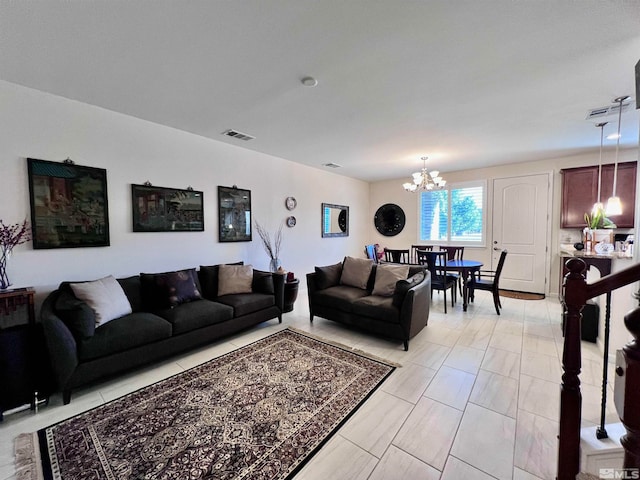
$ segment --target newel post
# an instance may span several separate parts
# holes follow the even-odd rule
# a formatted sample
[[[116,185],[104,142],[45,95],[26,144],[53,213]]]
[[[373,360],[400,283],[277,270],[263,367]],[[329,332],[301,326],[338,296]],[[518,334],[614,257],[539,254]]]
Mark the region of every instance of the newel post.
[[[616,374],[619,378],[616,382],[615,392],[616,408],[627,433],[619,440],[625,451],[623,468],[640,468],[640,346],[639,342],[640,332],[640,308],[636,308],[624,317],[625,325],[634,339],[622,348],[622,358],[617,355]]]
[[[560,391],[560,417],[558,451],[558,480],[574,480],[579,471],[579,456],[581,417],[581,406],[582,402],[579,376],[581,369],[581,326],[582,310],[586,302],[586,279],[584,275],[586,264],[580,258],[572,258],[565,263],[569,273],[565,276],[563,285],[564,321],[564,345],[562,361],[563,376]]]

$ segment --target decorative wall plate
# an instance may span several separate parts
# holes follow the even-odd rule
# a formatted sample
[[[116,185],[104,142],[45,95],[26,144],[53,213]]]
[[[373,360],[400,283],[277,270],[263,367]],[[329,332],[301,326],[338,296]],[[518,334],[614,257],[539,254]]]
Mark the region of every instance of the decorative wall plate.
[[[295,216],[290,216],[286,219],[286,223],[288,227],[293,227],[295,226],[297,221]]]
[[[286,198],[285,203],[286,208],[291,211],[295,209],[297,205],[297,201],[294,197],[290,196]]]
[[[389,203],[382,206],[376,211],[374,218],[374,224],[378,232],[386,236],[394,236],[400,233],[403,229],[405,225],[406,219],[404,211],[398,205]]]

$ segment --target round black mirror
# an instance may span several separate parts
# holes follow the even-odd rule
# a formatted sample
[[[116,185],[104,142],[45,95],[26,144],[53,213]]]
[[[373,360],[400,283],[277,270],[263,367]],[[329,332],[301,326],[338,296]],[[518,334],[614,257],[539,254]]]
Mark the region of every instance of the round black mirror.
[[[398,205],[389,203],[382,206],[376,211],[374,218],[374,224],[378,232],[385,236],[394,236],[400,233],[403,229],[405,225],[406,219],[404,211]]]

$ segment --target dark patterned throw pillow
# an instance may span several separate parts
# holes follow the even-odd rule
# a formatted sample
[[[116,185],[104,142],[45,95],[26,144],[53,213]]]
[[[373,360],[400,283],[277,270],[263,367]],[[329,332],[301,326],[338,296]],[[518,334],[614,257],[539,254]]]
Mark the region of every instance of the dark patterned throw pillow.
[[[141,279],[143,283],[143,292],[146,304],[158,308],[172,308],[183,303],[201,299],[201,295],[196,283],[196,274],[195,269],[187,269],[179,271],[154,274],[141,274]]]

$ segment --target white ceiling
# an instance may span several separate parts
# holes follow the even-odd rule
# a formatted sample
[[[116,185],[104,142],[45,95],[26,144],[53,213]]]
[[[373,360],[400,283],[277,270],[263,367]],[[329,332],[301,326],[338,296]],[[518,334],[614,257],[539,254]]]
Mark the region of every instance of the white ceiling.
[[[370,181],[407,176],[421,166],[420,156],[430,156],[429,166],[443,172],[597,151],[600,131],[585,119],[587,109],[609,105],[614,97],[635,94],[634,66],[640,59],[640,0],[189,0],[93,0],[0,1],[0,79],[94,105],[319,168],[329,161],[344,166],[334,172]],[[621,146],[638,145],[638,110],[623,113]],[[254,136],[255,140],[245,142],[220,135],[229,127]],[[318,78],[315,88],[304,87],[299,80],[308,74]],[[604,133],[615,132],[617,119],[614,115]]]

